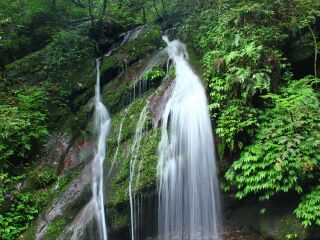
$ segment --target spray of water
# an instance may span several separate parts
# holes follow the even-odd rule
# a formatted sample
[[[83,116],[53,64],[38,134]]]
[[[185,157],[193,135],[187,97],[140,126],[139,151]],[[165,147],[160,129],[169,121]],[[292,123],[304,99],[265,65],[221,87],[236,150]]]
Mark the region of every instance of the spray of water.
[[[166,105],[162,118],[161,140],[159,146],[158,179],[158,192],[159,196],[158,215],[158,239],[197,240],[201,239],[212,240],[220,240],[219,233],[219,200],[218,181],[216,173],[215,153],[212,130],[208,109],[205,90],[199,78],[192,70],[187,61],[188,56],[185,45],[177,40],[170,42],[165,36],[164,39],[168,45],[166,49],[169,56],[175,65],[176,73],[176,77],[173,89],[172,94]]]

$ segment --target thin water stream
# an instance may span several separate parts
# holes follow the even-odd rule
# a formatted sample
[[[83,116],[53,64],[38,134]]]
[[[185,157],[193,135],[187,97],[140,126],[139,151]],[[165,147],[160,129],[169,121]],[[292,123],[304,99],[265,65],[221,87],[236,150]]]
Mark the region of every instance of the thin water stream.
[[[143,109],[140,115],[137,125],[133,145],[132,143],[131,150],[130,170],[129,189],[130,208],[131,222],[131,240],[132,240],[136,239],[137,233],[137,224],[138,218],[137,220],[136,205],[135,203],[136,199],[136,194],[137,184],[138,184],[136,181],[136,186],[134,186],[133,187],[135,174],[138,179],[139,179],[139,173],[140,175],[139,168],[136,172],[136,168],[138,153],[141,144],[141,140],[143,136],[143,132],[146,120],[147,120],[147,117],[148,103]]]
[[[102,101],[100,85],[100,61],[98,58],[96,61],[97,75],[97,79],[95,91],[95,129],[97,133],[98,137],[98,145],[95,157],[92,164],[93,178],[92,188],[93,194],[93,200],[97,205],[96,209],[99,211],[95,214],[97,217],[97,221],[100,235],[102,238],[102,240],[107,240],[107,235],[106,220],[104,206],[104,202],[103,175],[104,163],[106,152],[106,138],[107,138],[111,122],[111,119],[107,110],[105,106]]]

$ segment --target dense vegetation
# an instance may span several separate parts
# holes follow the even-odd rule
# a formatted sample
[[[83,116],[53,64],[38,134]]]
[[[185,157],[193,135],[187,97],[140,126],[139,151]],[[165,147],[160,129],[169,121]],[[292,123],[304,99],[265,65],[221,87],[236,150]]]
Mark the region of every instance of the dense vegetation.
[[[318,0],[296,0],[290,1],[278,0],[256,1],[204,0],[196,1],[142,0],[91,0],[87,1],[77,0],[23,0],[19,1],[1,0],[0,7],[0,239],[15,239],[29,227],[49,201],[49,190],[57,179],[57,171],[48,169],[39,175],[40,169],[30,170],[39,160],[39,150],[53,132],[65,124],[78,125],[70,131],[81,131],[84,112],[91,112],[82,108],[91,98],[93,82],[91,59],[101,54],[108,44],[100,44],[107,38],[103,29],[115,22],[122,30],[146,23],[160,25],[164,28],[173,28],[178,37],[183,39],[201,61],[201,70],[208,88],[211,115],[217,137],[219,158],[224,160],[220,167],[223,189],[232,192],[238,200],[252,195],[261,201],[267,201],[282,193],[295,192],[299,200],[294,213],[305,227],[320,225],[320,104],[319,100],[320,70],[318,58],[320,46],[320,4]],[[123,49],[119,54],[128,61],[136,61],[147,52],[154,50],[154,46],[137,41]],[[129,95],[130,87],[124,84],[120,95],[108,94],[112,111],[124,106],[116,106],[117,99]],[[123,62],[123,59],[111,58],[103,63],[102,70],[106,71]],[[160,69],[146,73],[146,78],[151,81],[163,77],[165,73]],[[152,39],[161,34],[158,26],[144,37]],[[35,185],[32,189],[20,187],[27,179]],[[121,189],[117,195],[122,202],[125,190]]]
[[[219,4],[214,3],[209,9],[198,12],[188,18],[180,27],[181,36],[189,40],[203,56],[202,61],[205,71],[206,80],[210,90],[210,107],[216,126],[216,132],[221,141],[218,152],[222,158],[227,158],[235,160],[226,173],[225,190],[236,190],[236,197],[240,199],[253,194],[258,196],[262,202],[281,192],[297,191],[302,197],[301,203],[295,211],[296,215],[303,220],[305,226],[319,223],[319,210],[317,193],[319,185],[320,150],[319,143],[319,81],[318,77],[319,65],[317,60],[318,48],[320,6],[318,1],[298,1],[283,1],[266,1],[258,3],[254,1],[224,1]],[[297,80],[286,49],[293,39],[303,39],[298,43],[305,46],[305,58],[309,57],[313,60],[305,77]]]

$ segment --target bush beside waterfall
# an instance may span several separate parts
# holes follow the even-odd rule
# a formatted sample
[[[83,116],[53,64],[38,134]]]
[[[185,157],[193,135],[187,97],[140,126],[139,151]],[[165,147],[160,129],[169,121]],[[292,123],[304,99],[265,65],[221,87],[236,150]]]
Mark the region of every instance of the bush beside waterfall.
[[[319,225],[319,212],[313,203],[317,202],[314,192],[318,185],[320,161],[319,140],[319,79],[310,76],[297,80],[295,76],[300,69],[294,69],[296,57],[291,56],[295,54],[301,58],[312,60],[307,74],[314,75],[317,71],[314,56],[318,43],[312,36],[319,37],[318,25],[320,14],[318,1],[293,1],[289,6],[283,1],[266,1],[262,2],[248,1],[223,1],[207,9],[202,8],[178,25],[180,36],[190,42],[201,56],[209,91],[212,118],[216,124],[216,133],[219,139],[219,154],[222,159],[228,159],[230,163],[222,165],[225,176],[224,189],[233,191],[238,200],[251,195],[258,196],[261,201],[270,199],[281,192],[296,191],[302,202],[294,212],[302,221],[304,226]],[[288,53],[288,47],[296,39],[303,39],[299,40],[304,53]]]

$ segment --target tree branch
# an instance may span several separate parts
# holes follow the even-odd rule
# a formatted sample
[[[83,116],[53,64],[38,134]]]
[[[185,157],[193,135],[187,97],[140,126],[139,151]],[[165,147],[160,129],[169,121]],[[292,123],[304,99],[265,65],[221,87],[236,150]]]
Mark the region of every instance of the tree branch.
[[[81,8],[86,8],[86,5],[82,2],[80,1],[82,0],[68,0],[71,2],[75,5]]]

